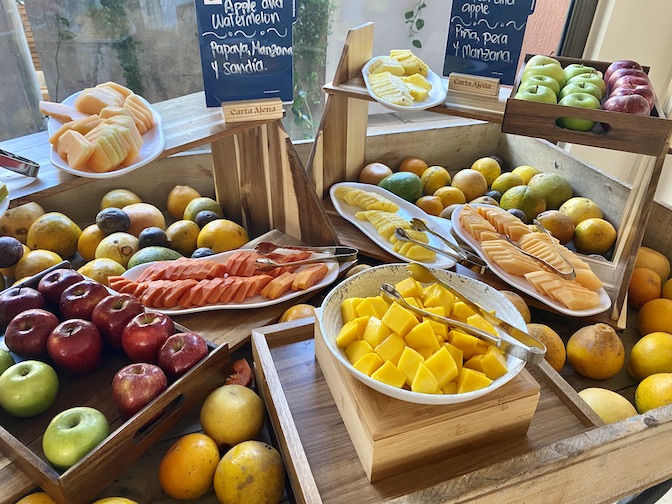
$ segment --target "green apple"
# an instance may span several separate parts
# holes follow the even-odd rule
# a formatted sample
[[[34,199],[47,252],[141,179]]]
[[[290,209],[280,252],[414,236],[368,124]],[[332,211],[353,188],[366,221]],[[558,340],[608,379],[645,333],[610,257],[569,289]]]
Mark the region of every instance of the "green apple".
[[[103,413],[94,408],[83,406],[78,406],[63,411],[55,416],[48,425],[43,435],[42,444],[44,454],[48,461],[57,469],[64,470],[75,464],[108,436],[110,429],[108,420]]]
[[[571,107],[576,107],[592,109],[600,109],[600,101],[593,95],[586,93],[573,93],[566,96],[560,100],[559,104]],[[571,117],[559,117],[556,122],[562,128],[580,131],[588,131],[592,129],[595,124],[593,120]]]
[[[521,82],[519,89],[523,89],[530,86],[537,85],[542,85],[552,89],[557,96],[560,91],[560,87],[558,82],[554,79],[548,76],[544,75],[532,75],[526,79]]]
[[[31,417],[44,412],[51,406],[56,398],[59,386],[58,376],[52,367],[44,362],[33,360],[26,360],[13,365],[0,375],[0,406],[10,414],[19,417]]]
[[[598,71],[593,67],[581,64],[575,63],[564,67],[563,71],[565,75],[565,80],[568,81],[575,76],[587,73],[594,72]]]
[[[580,82],[573,82],[569,83],[562,88],[557,98],[561,99],[570,94],[580,92],[586,93],[590,94],[594,96],[599,100],[601,100],[603,95],[599,87],[595,84],[591,82],[585,81]]]
[[[553,90],[545,86],[539,85],[534,85],[521,89],[515,94],[514,98],[523,100],[532,101],[555,104],[557,103],[557,99]]]
[[[0,375],[8,368],[15,364],[14,358],[8,351],[4,349],[0,349]]]
[[[535,55],[530,58],[526,64],[528,66],[533,66],[539,64],[554,64],[558,66],[561,66],[560,62],[556,59],[549,56],[543,55]]]
[[[541,63],[531,66],[528,64],[523,71],[521,78],[521,82],[534,75],[545,75],[555,79],[558,83],[560,88],[564,86],[565,80],[564,72],[561,66],[551,63]]]
[[[586,82],[590,82],[598,86],[604,96],[606,92],[606,85],[603,79],[599,73],[595,72],[588,72],[590,73],[580,74],[570,79],[566,84],[573,83]]]

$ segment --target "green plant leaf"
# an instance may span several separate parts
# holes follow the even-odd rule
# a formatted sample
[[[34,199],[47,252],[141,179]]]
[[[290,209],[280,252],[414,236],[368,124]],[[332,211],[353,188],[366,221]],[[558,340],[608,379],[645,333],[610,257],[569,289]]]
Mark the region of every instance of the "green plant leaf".
[[[405,19],[412,19],[414,15],[414,11],[410,10],[412,11],[409,11],[405,12],[404,17],[405,15]]]
[[[427,5],[427,4],[423,2],[422,2],[418,8],[418,10],[423,9],[428,6]]]
[[[421,41],[416,39],[412,41],[412,45],[417,48],[422,48],[422,44]]]
[[[60,40],[70,40],[76,38],[77,36],[75,33],[69,30],[59,30],[58,35]]]
[[[415,23],[416,28],[418,31],[422,29],[424,27],[425,23],[424,19],[417,19]]]

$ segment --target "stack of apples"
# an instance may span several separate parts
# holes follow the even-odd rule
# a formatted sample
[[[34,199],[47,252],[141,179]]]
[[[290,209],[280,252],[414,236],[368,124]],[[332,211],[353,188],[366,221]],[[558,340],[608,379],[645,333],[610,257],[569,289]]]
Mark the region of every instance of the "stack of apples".
[[[527,63],[522,73],[520,85],[514,97],[518,99],[592,109],[600,109],[612,111],[649,115],[654,103],[654,94],[646,73],[639,64],[631,60],[620,60],[613,62],[603,74],[594,67],[578,63],[573,63],[563,67],[559,61],[549,56],[535,54]],[[559,127],[579,131],[589,131],[596,125],[593,120],[569,117],[560,117],[557,122]]]
[[[175,381],[210,353],[206,342],[200,335],[189,332],[176,332],[174,322],[165,314],[146,310],[136,298],[128,294],[111,293],[106,287],[69,268],[59,268],[44,274],[36,286],[15,286],[0,292],[0,331],[4,330],[4,344],[20,361],[10,366],[0,374],[0,407],[13,416],[27,418],[46,412],[55,402],[59,388],[58,372],[69,375],[84,375],[99,369],[106,354],[123,351],[131,363],[116,372],[111,384],[112,397],[122,419],[129,419],[166,389],[170,381]],[[104,414],[94,408],[79,406],[62,411],[52,419],[43,436],[43,447],[46,459],[56,468],[63,470],[73,465],[109,434],[109,423]]]

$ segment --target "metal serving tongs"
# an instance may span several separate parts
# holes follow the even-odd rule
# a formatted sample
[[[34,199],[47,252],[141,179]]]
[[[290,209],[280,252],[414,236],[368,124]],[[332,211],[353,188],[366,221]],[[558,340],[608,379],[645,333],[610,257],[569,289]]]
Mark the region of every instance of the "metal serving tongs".
[[[426,222],[418,218],[412,218],[410,222],[412,229],[429,233],[437,237],[448,247],[461,257],[462,257],[462,261],[466,261],[466,262],[484,269],[487,267],[486,263],[476,254],[457,245],[429,227]]]
[[[4,150],[0,149],[0,167],[4,168],[27,177],[37,177],[40,166],[39,164],[21,156],[9,152]]]
[[[290,266],[295,266],[333,261],[340,263],[348,262],[356,260],[359,250],[353,247],[341,246],[312,247],[306,246],[277,245],[270,242],[260,242],[255,247],[255,251],[262,255],[267,255],[277,249],[281,249],[307,251],[323,254],[318,257],[314,257],[302,260],[289,262],[277,262],[267,257],[261,257],[256,260],[256,266],[260,269],[272,269],[277,267]]]
[[[559,256],[567,266],[567,270],[561,270],[543,259],[522,249],[522,248],[512,241],[510,237],[504,234],[505,239],[523,254],[539,263],[547,269],[564,279],[573,280],[576,278],[576,273],[572,264],[560,250],[557,245],[556,240],[549,231],[545,228],[541,222],[536,219],[533,219],[533,223],[540,231],[545,233],[550,237],[550,241]]]
[[[437,283],[450,292],[490,323],[497,330],[499,338],[488,333],[484,335],[477,334],[481,331],[467,324],[468,330],[454,324],[452,318],[441,322],[457,327],[499,348],[506,353],[514,356],[532,364],[540,364],[543,360],[547,349],[544,344],[522,330],[499,318],[468,298],[439,278],[428,268],[418,263],[413,262],[408,264],[407,268],[412,277],[419,282],[428,283]]]
[[[476,259],[472,257],[467,258],[466,254],[456,251],[452,248],[449,250],[438,248],[426,243],[413,239],[404,228],[399,227],[395,229],[394,236],[401,241],[410,242],[419,246],[450,258],[463,265],[468,262],[467,267],[476,266],[479,268],[483,269],[487,266],[480,258]]]

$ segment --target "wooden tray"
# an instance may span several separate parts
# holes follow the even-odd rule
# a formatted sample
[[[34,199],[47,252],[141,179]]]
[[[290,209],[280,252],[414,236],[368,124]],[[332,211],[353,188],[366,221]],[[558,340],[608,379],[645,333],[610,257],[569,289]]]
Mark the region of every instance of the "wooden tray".
[[[597,426],[600,422],[567,383],[546,364],[529,370],[541,386],[541,397],[527,436],[469,448],[446,456],[444,460],[371,484],[367,479],[315,357],[313,342],[313,319],[299,321],[263,327],[252,332],[252,347],[259,387],[267,406],[285,462],[296,501],[300,503],[371,503],[391,501],[409,503],[480,502],[517,503],[523,502],[610,503],[666,480],[672,475],[672,445],[666,441],[672,432],[672,406],[664,407],[611,425]]]

